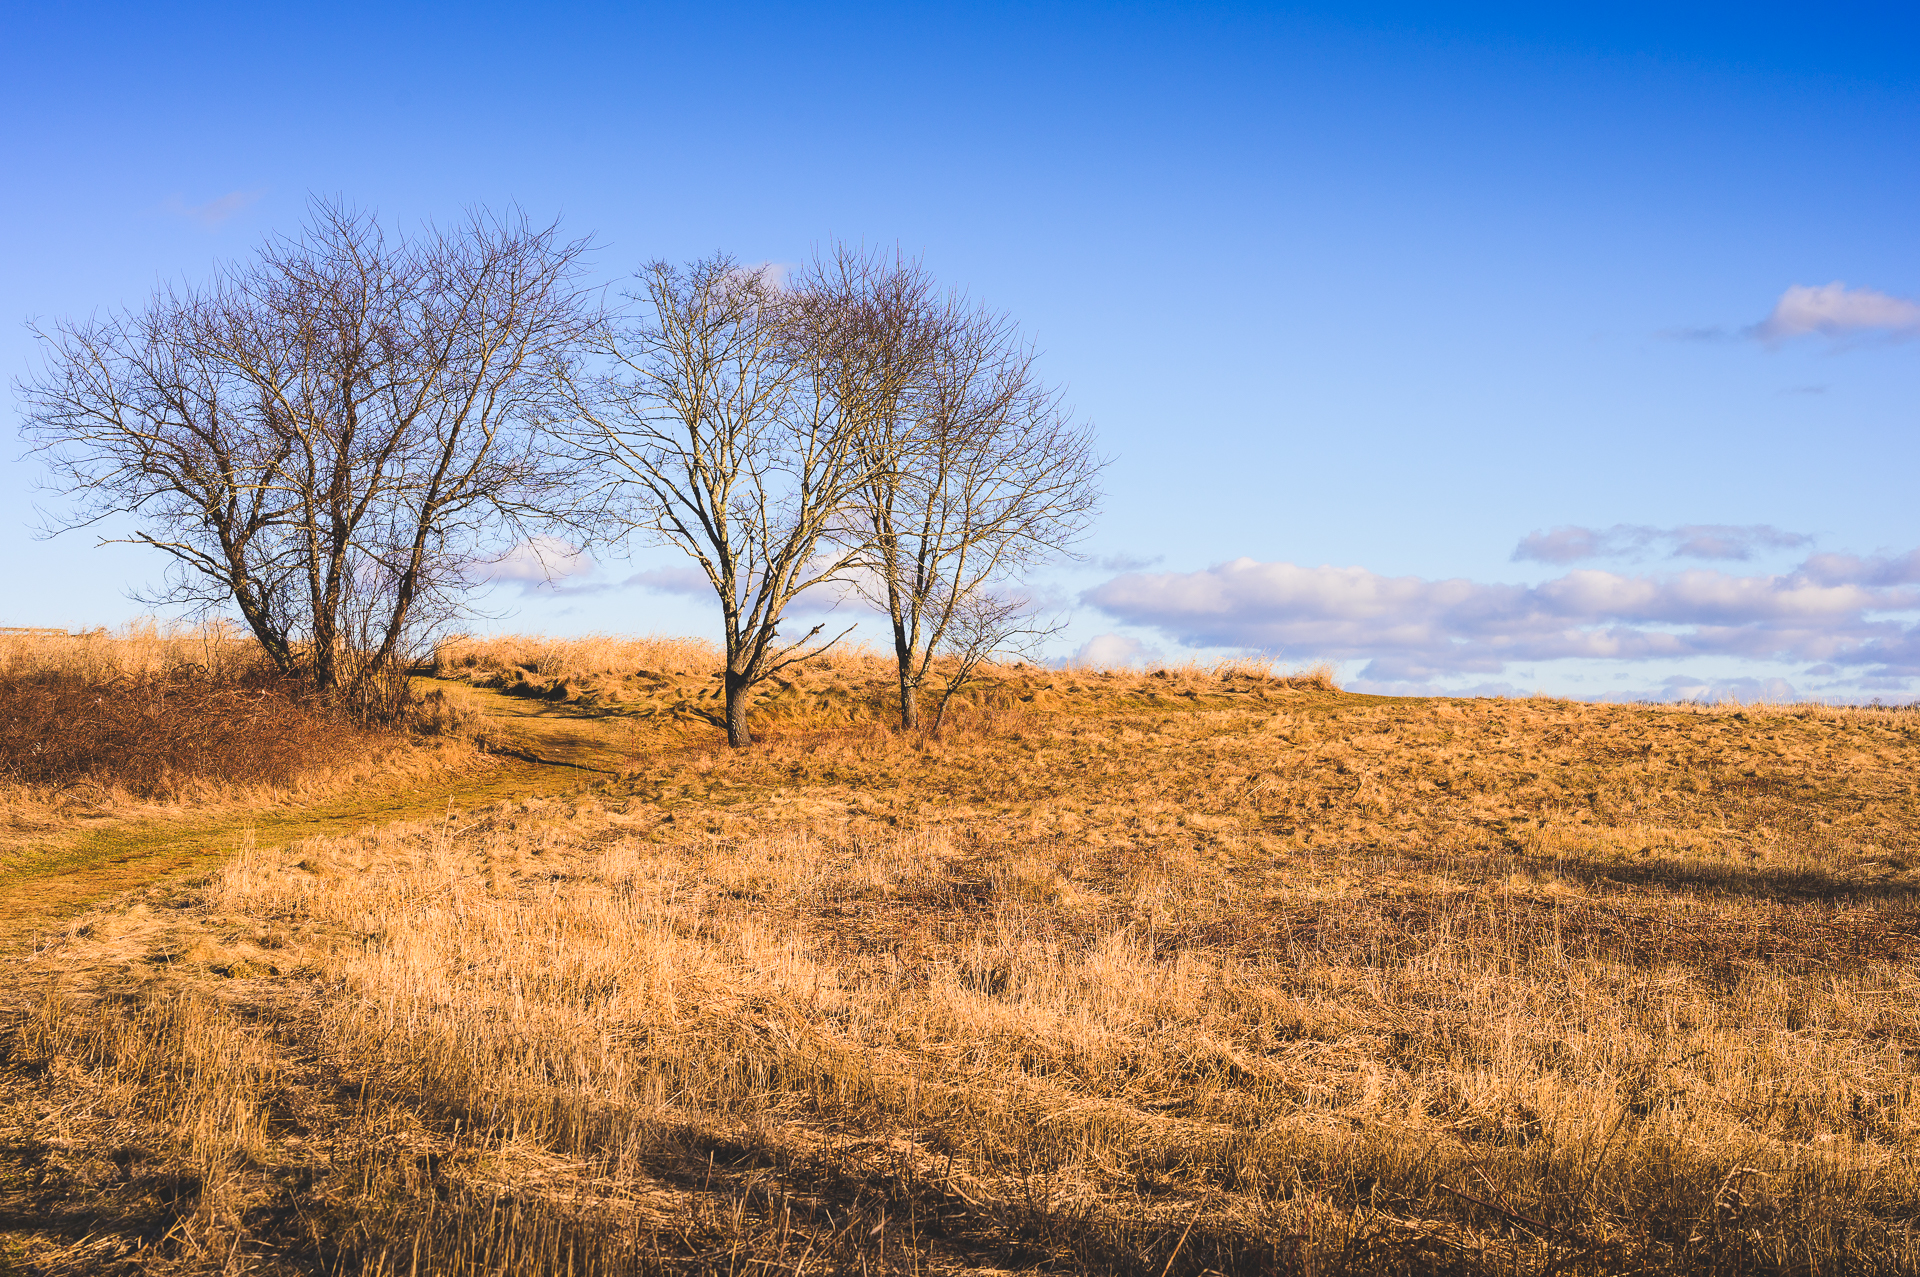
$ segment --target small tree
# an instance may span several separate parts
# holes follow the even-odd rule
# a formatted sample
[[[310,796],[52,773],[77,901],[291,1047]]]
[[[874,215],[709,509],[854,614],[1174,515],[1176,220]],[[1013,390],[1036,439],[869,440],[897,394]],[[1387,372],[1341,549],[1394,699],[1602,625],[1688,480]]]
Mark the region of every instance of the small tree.
[[[1017,593],[981,590],[941,608],[947,619],[937,652],[944,658],[941,685],[928,735],[938,737],[952,702],[962,690],[978,680],[982,667],[992,660],[1033,655],[1042,643],[1060,631],[1061,626],[1039,618],[1030,598]]]
[[[425,630],[458,608],[470,563],[496,555],[551,498],[565,478],[544,443],[593,315],[576,283],[585,244],[561,242],[555,229],[477,214],[455,228],[389,240],[375,218],[321,203],[300,236],[271,242],[200,289],[162,289],[143,310],[43,330],[44,371],[20,387],[27,433],[76,507],[65,528],[129,516],[136,526],[124,539],[156,547],[173,560],[166,586],[151,601],[234,607],[281,671],[303,673],[325,692],[360,693]]]
[[[829,538],[837,515],[862,478],[851,420],[841,412],[835,379],[845,374],[816,319],[773,283],[766,269],[746,269],[724,254],[680,268],[658,261],[638,272],[637,319],[601,328],[597,345],[610,367],[578,399],[585,451],[606,473],[610,507],[623,530],[680,548],[700,565],[720,604],[726,665],[724,723],[731,746],[751,744],[748,712],[753,689],[786,667],[817,654],[839,637],[816,643],[825,626],[816,624],[792,642],[780,638],[785,612],[801,592],[840,578],[859,551]]]
[[[1047,632],[1008,585],[1043,560],[1068,553],[1097,510],[1099,459],[1089,426],[1076,421],[1039,377],[1034,353],[1008,319],[939,292],[919,264],[865,255],[841,246],[815,262],[797,289],[823,313],[843,315],[842,329],[858,336],[826,347],[859,370],[884,370],[842,379],[841,415],[854,426],[860,482],[852,491],[837,532],[859,570],[850,579],[888,617],[896,660],[902,726],[920,726],[920,694],[939,657],[952,656],[959,679],[941,699],[941,710],[984,658],[1023,638]]]

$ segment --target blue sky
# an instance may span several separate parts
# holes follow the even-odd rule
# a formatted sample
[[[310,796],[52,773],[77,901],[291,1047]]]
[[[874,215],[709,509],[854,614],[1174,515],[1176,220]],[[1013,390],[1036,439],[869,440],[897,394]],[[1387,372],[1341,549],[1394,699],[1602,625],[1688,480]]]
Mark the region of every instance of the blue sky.
[[[1919,455],[1919,26],[1904,9],[1608,9],[1603,13],[1334,6],[472,6],[6,6],[0,33],[0,154],[11,198],[0,204],[0,361],[11,379],[31,368],[24,322],[125,305],[299,222],[308,193],[342,195],[401,224],[508,201],[596,236],[601,275],[723,248],[751,261],[795,262],[832,236],[904,247],[941,277],[1018,316],[1115,459],[1089,563],[1046,573],[1035,585],[1072,615],[1058,650],[1111,658],[1266,650],[1292,662],[1333,657],[1354,687],[1623,695],[1731,692],[1904,698],[1920,692],[1920,537],[1912,494]],[[134,549],[31,537],[32,461],[0,476],[0,624],[112,624],[139,611],[125,595],[160,566]],[[495,588],[496,629],[711,630],[700,599],[618,582],[673,558],[647,549],[550,588]]]

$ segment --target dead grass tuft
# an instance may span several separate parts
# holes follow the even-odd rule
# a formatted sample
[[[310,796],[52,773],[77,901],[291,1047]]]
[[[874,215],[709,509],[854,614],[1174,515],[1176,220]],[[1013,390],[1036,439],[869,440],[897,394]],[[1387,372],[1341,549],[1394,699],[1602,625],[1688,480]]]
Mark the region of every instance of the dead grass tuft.
[[[701,640],[591,636],[572,640],[512,635],[450,640],[437,650],[435,676],[519,696],[565,703],[588,710],[689,725],[718,723],[723,700],[720,652]],[[964,732],[997,731],[1024,713],[1057,712],[1071,703],[1083,710],[1134,709],[1143,703],[1222,704],[1239,697],[1339,691],[1329,664],[1284,672],[1267,659],[1241,659],[1144,670],[1038,666],[1023,662],[983,665],[949,708],[948,729]],[[882,730],[898,716],[897,670],[890,656],[864,646],[842,645],[763,684],[749,713],[757,732],[783,738],[815,731]],[[949,667],[936,661],[924,697],[936,697]]]
[[[303,695],[300,686],[260,676],[233,681],[177,676],[120,678],[108,683],[88,683],[56,676],[33,678],[0,677],[0,784],[33,787],[89,786],[101,790],[119,788],[144,799],[178,800],[200,788],[289,788],[370,748],[370,737]]]
[[[365,729],[297,682],[276,676],[252,639],[228,624],[170,625],[148,620],[112,632],[0,631],[0,846],[71,823],[77,812],[95,818],[163,805],[204,809],[314,795],[329,784],[365,779],[371,770],[426,772],[471,762],[471,747],[457,741],[412,751],[402,733]],[[412,708],[406,725],[422,733],[460,736],[472,728],[471,715],[431,694]]]

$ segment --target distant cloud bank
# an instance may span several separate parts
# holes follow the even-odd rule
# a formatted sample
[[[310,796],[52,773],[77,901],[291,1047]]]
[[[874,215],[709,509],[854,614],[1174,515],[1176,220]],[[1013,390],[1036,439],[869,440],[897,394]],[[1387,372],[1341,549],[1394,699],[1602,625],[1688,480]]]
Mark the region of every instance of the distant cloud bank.
[[[1850,288],[1837,281],[1821,286],[1793,285],[1786,289],[1767,318],[1749,330],[1750,335],[1769,343],[1817,334],[1835,338],[1874,333],[1891,336],[1912,336],[1920,333],[1920,303],[1865,288]]]
[[[1672,559],[1748,560],[1757,552],[1800,548],[1812,544],[1812,537],[1767,526],[1689,525],[1665,529],[1641,525],[1617,524],[1603,531],[1568,525],[1545,532],[1536,531],[1523,538],[1511,556],[1513,560],[1558,564],[1601,558],[1640,559],[1658,551]]]
[[[592,573],[596,566],[594,560],[577,547],[561,539],[548,536],[536,536],[511,548],[507,553],[496,559],[479,561],[469,565],[467,576],[476,581],[498,584],[517,583],[525,590],[554,585],[563,580]]]
[[[179,195],[172,195],[163,201],[161,207],[164,212],[187,219],[208,230],[215,229],[254,204],[260,199],[263,192],[236,190],[200,204],[189,204]]]
[[[638,587],[661,593],[693,597],[711,594],[713,587],[702,569],[691,567],[670,567],[644,570],[628,576],[620,584],[625,587]]]
[[[1361,568],[1307,567],[1242,558],[1195,573],[1127,573],[1085,592],[1083,600],[1124,624],[1149,628],[1187,646],[1258,649],[1297,658],[1366,659],[1362,681],[1420,684],[1443,678],[1500,676],[1514,664],[1568,659],[1633,662],[1718,656],[1824,664],[1854,687],[1898,689],[1920,672],[1920,624],[1898,617],[1920,609],[1920,550],[1896,557],[1815,554],[1785,573],[1740,575],[1708,568],[1630,574],[1582,568],[1534,586],[1385,576]],[[1540,548],[1541,561],[1562,562],[1587,556],[1575,537]],[[1739,558],[1737,538],[1705,557]]]
[[[1750,339],[1773,347],[1805,337],[1821,336],[1841,342],[1860,339],[1897,340],[1920,336],[1920,303],[1865,287],[1850,288],[1841,280],[1822,285],[1791,285],[1781,294],[1768,316],[1759,322],[1741,327],[1713,326],[1670,329],[1660,335],[1673,339],[1710,342]],[[1825,385],[1793,387],[1787,393],[1824,393]]]
[[[1094,637],[1081,645],[1066,663],[1076,666],[1089,666],[1097,668],[1116,668],[1150,663],[1161,657],[1161,653],[1136,639],[1112,633],[1106,633]]]

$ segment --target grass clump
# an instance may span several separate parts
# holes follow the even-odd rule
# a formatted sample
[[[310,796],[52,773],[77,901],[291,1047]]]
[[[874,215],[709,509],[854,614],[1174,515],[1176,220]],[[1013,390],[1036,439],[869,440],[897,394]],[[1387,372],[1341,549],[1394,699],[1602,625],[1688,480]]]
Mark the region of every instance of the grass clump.
[[[632,674],[639,671],[683,670],[704,673],[719,670],[722,660],[719,649],[710,642],[691,638],[657,635],[635,637],[598,634],[567,638],[509,634],[483,637],[458,636],[441,641],[435,648],[432,667],[436,677],[453,678],[511,675],[520,671],[556,679]]]
[[[288,788],[367,749],[367,735],[303,694],[300,685],[264,676],[220,681],[179,675],[123,678],[104,684],[56,676],[0,677],[0,783],[28,786],[89,786],[102,790],[120,789],[143,799],[175,800],[205,788]]]
[[[211,792],[289,788],[369,751],[372,734],[355,728],[296,681],[276,675],[251,641],[224,624],[168,628],[146,621],[119,632],[0,634],[0,785],[27,790],[88,789],[168,802]]]
[[[111,632],[105,629],[75,633],[43,629],[0,629],[0,677],[26,682],[61,681],[109,687],[128,681],[144,682],[199,678],[221,683],[264,673],[268,665],[253,638],[229,622],[216,621],[197,625],[166,624],[148,617]]]
[[[357,722],[350,707],[318,694],[304,681],[277,674],[251,638],[225,623],[173,627],[146,620],[116,632],[0,631],[0,846],[10,846],[71,824],[76,815],[100,817],[159,807],[216,809],[307,796],[384,771],[419,773],[470,763],[471,748],[454,739],[418,749],[408,735],[462,736],[472,719],[443,695],[408,698],[405,714],[389,724]]]
[[[585,709],[684,724],[719,725],[723,698],[721,652],[706,641],[655,636],[627,640],[600,635],[571,639],[502,634],[487,638],[458,637],[439,644],[432,666],[434,676],[521,696],[566,703]],[[1179,700],[1187,704],[1212,703],[1225,696],[1339,691],[1329,664],[1282,672],[1271,659],[1240,659],[1141,669],[1102,667],[1045,667],[1017,661],[983,665],[955,697],[948,721],[996,719],[1014,713],[1058,708],[1069,700],[1083,709]],[[756,730],[780,735],[861,726],[881,727],[898,720],[898,675],[893,658],[868,646],[842,644],[763,683],[750,710]],[[954,663],[936,660],[924,695],[927,718]]]

